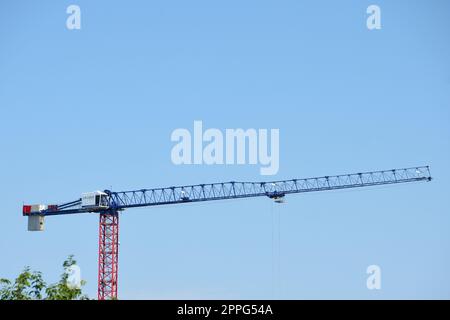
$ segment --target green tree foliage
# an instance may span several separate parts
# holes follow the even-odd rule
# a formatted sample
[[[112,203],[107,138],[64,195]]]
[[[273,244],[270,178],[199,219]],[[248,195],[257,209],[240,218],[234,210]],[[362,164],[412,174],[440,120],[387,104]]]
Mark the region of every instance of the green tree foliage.
[[[59,282],[47,286],[46,282],[43,279],[41,272],[31,271],[29,267],[25,267],[22,273],[13,281],[6,279],[0,279],[0,300],[87,300],[88,296],[82,293],[82,288],[86,282],[82,279],[80,288],[69,286],[68,283],[68,279],[69,275],[68,271],[71,266],[76,265],[76,262],[71,254],[63,263],[64,272],[60,277]]]

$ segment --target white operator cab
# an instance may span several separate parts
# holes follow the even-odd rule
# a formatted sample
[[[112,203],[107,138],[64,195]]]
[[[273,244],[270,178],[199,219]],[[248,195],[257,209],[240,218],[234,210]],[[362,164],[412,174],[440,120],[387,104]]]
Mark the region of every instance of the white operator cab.
[[[93,191],[95,192],[84,193],[82,194],[81,199],[82,203],[81,204],[82,208],[88,208],[94,210],[107,209],[108,207],[107,194],[103,192],[99,191]]]

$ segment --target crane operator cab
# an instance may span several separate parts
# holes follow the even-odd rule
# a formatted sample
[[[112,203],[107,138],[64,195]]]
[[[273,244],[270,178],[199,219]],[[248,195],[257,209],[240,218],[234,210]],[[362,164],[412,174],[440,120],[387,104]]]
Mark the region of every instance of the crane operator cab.
[[[108,196],[106,193],[99,191],[94,191],[96,192],[83,193],[81,197],[81,204],[82,208],[88,208],[93,210],[93,211],[97,210],[106,209],[108,208]]]

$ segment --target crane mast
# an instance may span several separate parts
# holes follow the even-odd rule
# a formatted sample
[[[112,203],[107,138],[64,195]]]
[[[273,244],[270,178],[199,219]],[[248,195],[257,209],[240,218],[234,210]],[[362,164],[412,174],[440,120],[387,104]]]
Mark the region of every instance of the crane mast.
[[[28,230],[33,231],[43,231],[45,216],[86,213],[99,213],[99,249],[98,272],[98,300],[117,299],[118,283],[119,212],[129,208],[211,201],[259,197],[268,197],[277,202],[282,202],[285,196],[291,194],[326,191],[415,182],[432,181],[429,166],[366,172],[300,179],[281,180],[266,182],[227,182],[170,187],[116,192],[109,190],[87,193],[77,200],[57,205],[23,205],[23,215],[28,217]]]

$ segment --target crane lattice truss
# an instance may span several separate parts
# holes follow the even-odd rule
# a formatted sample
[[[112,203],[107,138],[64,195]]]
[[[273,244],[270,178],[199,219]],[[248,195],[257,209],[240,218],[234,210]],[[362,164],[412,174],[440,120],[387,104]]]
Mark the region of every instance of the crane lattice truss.
[[[429,166],[417,167],[329,176],[301,179],[296,179],[265,182],[229,182],[149,189],[115,192],[106,189],[98,206],[92,207],[83,207],[81,199],[59,205],[49,205],[45,209],[23,213],[28,216],[49,216],[93,212],[100,213],[99,237],[98,294],[99,300],[117,298],[119,217],[118,212],[129,208],[208,201],[258,197],[267,197],[279,201],[289,194],[345,189],[404,183],[426,181],[432,181]]]

